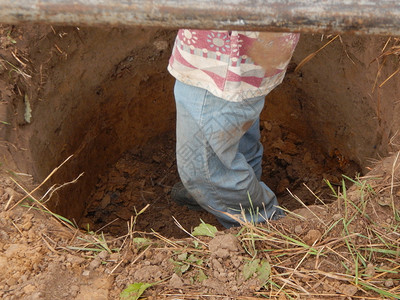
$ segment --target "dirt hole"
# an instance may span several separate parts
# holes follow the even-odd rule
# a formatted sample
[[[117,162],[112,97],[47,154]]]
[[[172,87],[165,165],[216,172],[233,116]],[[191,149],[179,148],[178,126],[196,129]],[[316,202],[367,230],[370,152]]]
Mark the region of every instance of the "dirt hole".
[[[165,71],[175,34],[172,30],[134,28],[130,29],[115,28],[111,29],[66,27],[49,28],[37,26],[33,32],[25,28],[20,34],[37,34],[25,48],[33,66],[40,66],[28,70],[35,75],[30,81],[21,81],[14,91],[21,93],[18,102],[8,109],[8,115],[17,114],[17,131],[7,130],[8,139],[27,149],[24,155],[16,154],[15,158],[21,168],[34,175],[35,180],[40,182],[71,153],[75,156],[51,178],[50,184],[70,182],[84,171],[84,175],[77,183],[65,187],[54,195],[49,202],[50,207],[60,214],[74,220],[83,227],[92,230],[102,229],[115,235],[126,234],[127,222],[149,203],[150,207],[138,218],[135,229],[139,231],[155,230],[168,237],[180,237],[186,235],[173,224],[172,215],[187,229],[199,224],[200,220],[219,226],[216,220],[210,214],[189,211],[171,202],[169,192],[171,187],[178,179],[175,162],[173,78]],[[277,194],[282,206],[290,210],[302,207],[300,203],[288,194],[287,188],[307,205],[328,203],[334,200],[325,181],[329,180],[334,187],[341,184],[342,174],[352,177],[366,170],[370,158],[387,154],[388,142],[393,133],[388,125],[395,111],[381,102],[378,116],[376,102],[368,96],[376,76],[376,69],[363,70],[373,56],[368,50],[374,45],[378,52],[386,40],[381,37],[343,37],[343,43],[334,43],[310,62],[299,72],[295,73],[294,68],[303,58],[324,44],[320,37],[303,34],[284,82],[267,97],[266,105],[261,117],[262,142],[264,146],[263,179]],[[27,121],[26,112],[28,103],[31,108],[31,118]],[[351,60],[362,62],[354,66]],[[389,90],[387,96],[396,91]]]
[[[170,132],[164,136],[150,139],[146,145],[129,150],[120,157],[117,162],[100,175],[94,189],[89,196],[88,204],[81,225],[90,224],[89,228],[103,228],[115,235],[121,235],[127,232],[127,222],[149,203],[150,207],[139,216],[135,230],[149,232],[152,228],[165,236],[180,236],[185,234],[174,224],[171,216],[175,216],[179,223],[189,230],[200,223],[200,219],[220,227],[218,223],[213,216],[205,212],[195,212],[175,205],[170,198],[170,189],[179,179],[175,164],[175,147],[174,134]],[[302,204],[289,195],[287,189],[298,196],[307,205],[319,204],[323,202],[327,204],[333,201],[332,193],[324,179],[330,181],[334,187],[341,185],[342,173],[352,177],[360,172],[360,168],[356,163],[349,161],[337,151],[326,154],[318,144],[309,143],[288,129],[281,122],[271,123],[265,120],[262,129],[262,138],[265,150],[264,159],[264,181],[276,192],[282,206],[289,210],[301,208]]]

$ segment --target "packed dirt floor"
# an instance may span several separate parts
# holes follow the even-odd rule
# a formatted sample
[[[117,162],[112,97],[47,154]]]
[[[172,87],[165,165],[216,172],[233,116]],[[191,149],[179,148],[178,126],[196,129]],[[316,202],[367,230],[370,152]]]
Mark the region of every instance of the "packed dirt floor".
[[[260,125],[264,150],[262,179],[276,194],[287,215],[284,219],[260,225],[245,223],[242,227],[225,230],[213,216],[203,211],[190,211],[171,202],[170,189],[179,179],[176,168],[174,123],[173,78],[165,71],[176,31],[156,28],[89,28],[36,25],[15,26],[0,25],[0,44],[0,299],[137,299],[141,296],[154,299],[400,299],[400,202],[399,79],[399,39],[392,37],[364,37],[303,34],[283,84],[268,95]],[[302,60],[313,53],[313,57],[299,70]]]
[[[174,137],[168,135],[149,142],[146,146],[126,152],[104,175],[100,175],[95,189],[89,199],[89,203],[80,227],[99,228],[104,227],[104,230],[118,236],[126,233],[126,222],[130,220],[132,212],[150,203],[150,207],[142,215],[143,220],[137,224],[136,229],[148,232],[152,229],[167,237],[184,237],[188,235],[176,226],[170,226],[171,216],[176,216],[183,227],[190,228],[197,224],[192,220],[200,220],[223,229],[215,219],[207,213],[191,211],[184,207],[180,207],[171,202],[169,195],[172,186],[179,181],[175,163],[175,156]],[[265,152],[263,169],[264,173],[263,179],[276,193],[280,200],[280,205],[289,210],[293,210],[302,207],[302,203],[293,198],[286,190],[288,188],[302,199],[306,205],[320,204],[318,200],[310,191],[314,193],[326,203],[334,201],[329,188],[323,179],[327,179],[334,185],[340,184],[342,173],[353,177],[361,170],[354,162],[342,161],[339,152],[328,155],[321,154],[320,149],[307,146],[296,135],[285,132],[278,124],[271,125],[266,120],[262,132]],[[276,142],[270,144],[271,139]],[[268,125],[269,130],[264,128]]]

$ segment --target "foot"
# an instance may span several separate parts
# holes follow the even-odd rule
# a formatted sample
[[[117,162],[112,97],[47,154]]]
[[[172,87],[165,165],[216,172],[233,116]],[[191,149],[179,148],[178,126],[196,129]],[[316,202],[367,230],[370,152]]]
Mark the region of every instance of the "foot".
[[[198,211],[202,210],[202,208],[190,194],[186,189],[183,184],[182,182],[178,182],[172,187],[171,192],[171,197],[174,202],[181,206],[185,206],[189,209],[191,210]]]

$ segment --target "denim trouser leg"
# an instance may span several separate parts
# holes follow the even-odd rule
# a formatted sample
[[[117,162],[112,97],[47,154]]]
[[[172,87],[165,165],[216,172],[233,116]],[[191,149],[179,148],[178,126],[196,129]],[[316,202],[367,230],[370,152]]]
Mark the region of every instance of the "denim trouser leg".
[[[260,141],[260,128],[259,119],[257,119],[252,126],[243,136],[240,140],[239,145],[238,151],[243,154],[246,159],[247,163],[252,167],[258,180],[262,179],[261,178],[262,172],[262,167],[263,147]]]
[[[262,147],[259,141],[259,116],[264,104],[264,97],[258,97],[238,102],[231,102],[217,97],[203,89],[187,85],[177,81],[175,87],[175,95],[177,111],[177,161],[179,174],[184,185],[191,194],[202,207],[216,216],[221,223],[228,228],[238,223],[224,213],[239,215],[242,209],[247,220],[257,222],[276,217],[282,214],[276,207],[278,203],[275,195],[264,183],[260,182],[261,170]]]

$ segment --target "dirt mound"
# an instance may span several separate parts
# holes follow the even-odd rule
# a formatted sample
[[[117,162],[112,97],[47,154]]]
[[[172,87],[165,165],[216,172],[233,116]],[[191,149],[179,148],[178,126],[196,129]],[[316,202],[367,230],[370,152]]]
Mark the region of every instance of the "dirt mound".
[[[1,295],[4,299],[118,299],[123,289],[125,294],[145,292],[150,299],[253,299],[259,297],[286,299],[293,297],[304,299],[379,298],[398,298],[400,277],[398,255],[399,240],[398,223],[400,219],[399,161],[397,156],[383,160],[366,178],[360,178],[350,190],[341,190],[335,203],[296,210],[280,221],[257,227],[249,223],[240,228],[217,232],[211,225],[204,224],[194,229],[194,236],[183,240],[168,239],[157,233],[141,233],[135,230],[136,222],[140,223],[140,216],[128,223],[129,233],[116,239],[98,232],[83,232],[61,224],[44,213],[33,210],[27,213],[28,208],[18,207],[10,211],[4,211],[5,204],[12,195],[22,197],[10,191],[18,189],[16,185],[9,181],[1,183],[8,189],[2,191],[1,236],[1,246],[0,264],[4,267],[0,279],[2,288]]]
[[[170,188],[178,179],[175,162],[173,79],[165,69],[176,32],[157,28],[87,28],[34,25],[19,27],[2,25],[0,29],[0,122],[2,175],[0,185],[0,264],[4,271],[0,275],[0,298],[12,299],[112,299],[145,292],[150,299],[249,299],[264,297],[284,299],[399,297],[399,233],[396,225],[400,218],[398,155],[380,160],[398,149],[398,92],[400,85],[391,75],[396,75],[398,39],[384,37],[326,37],[334,41],[298,72],[293,71],[302,59],[319,48],[328,41],[312,35],[303,35],[284,83],[269,95],[261,119],[262,142],[264,146],[263,179],[276,193],[288,215],[283,220],[258,226],[249,223],[225,232],[212,216],[203,212],[193,212],[171,203]]]

